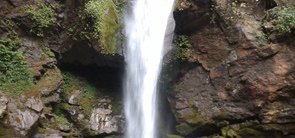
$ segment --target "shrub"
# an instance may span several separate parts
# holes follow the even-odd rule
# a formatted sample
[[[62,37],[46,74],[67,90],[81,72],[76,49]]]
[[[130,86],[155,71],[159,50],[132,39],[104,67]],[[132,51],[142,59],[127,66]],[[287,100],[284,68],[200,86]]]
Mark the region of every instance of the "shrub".
[[[28,67],[28,66],[23,57],[21,52],[17,51],[19,44],[19,40],[16,36],[11,38],[4,38],[0,39],[0,90],[4,91],[5,92],[14,92],[18,93],[22,91],[24,91],[31,87],[33,84],[33,78],[32,73]]]
[[[56,20],[54,16],[54,10],[43,2],[41,1],[37,1],[37,4],[35,5],[26,6],[25,9],[26,7],[25,11],[34,22],[33,26],[30,31],[38,36],[41,36],[41,38],[44,34],[43,30],[54,24],[55,20]]]
[[[178,50],[177,54],[177,58],[184,60],[188,60],[191,56],[192,52],[192,46],[190,42],[189,37],[184,35],[179,35],[176,41],[177,52]]]
[[[284,7],[278,11],[277,14],[277,18],[276,22],[275,29],[282,33],[283,32],[291,32],[291,29],[295,27],[295,7]]]
[[[191,43],[188,36],[184,35],[178,35],[173,41],[175,48],[168,54],[167,55],[166,59],[164,60],[164,64],[168,64],[172,63],[176,61],[184,61],[195,62],[195,59],[193,55],[194,51]]]
[[[114,0],[92,0],[85,4],[85,10],[86,16],[91,18],[94,21],[93,26],[95,31],[99,33],[99,37],[102,53],[107,54],[114,54],[116,51],[117,47],[117,35],[119,31],[121,26],[120,26],[118,14],[117,7],[113,1]]]

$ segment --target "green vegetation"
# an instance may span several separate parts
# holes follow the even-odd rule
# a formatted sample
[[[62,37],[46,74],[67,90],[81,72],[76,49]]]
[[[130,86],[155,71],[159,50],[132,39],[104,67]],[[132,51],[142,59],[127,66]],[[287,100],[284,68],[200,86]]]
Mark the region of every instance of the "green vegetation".
[[[190,59],[193,49],[192,51],[192,44],[190,42],[189,37],[184,35],[179,35],[176,41],[177,52],[176,57],[177,58],[182,60],[186,60]]]
[[[87,80],[78,77],[69,72],[64,72],[63,75],[64,80],[64,84],[63,87],[65,92],[72,92],[74,90],[80,90],[82,88],[84,91],[83,96],[87,97],[85,98],[93,99],[95,98],[97,89],[96,89],[94,85],[87,82]]]
[[[117,7],[113,0],[90,0],[90,1],[86,3],[84,11],[85,11],[86,17],[90,18],[93,22],[91,25],[97,33],[93,34],[95,38],[99,38],[100,42],[100,48],[102,53],[107,54],[113,54],[115,53],[117,49],[118,37],[118,33],[120,30],[121,26],[119,21],[119,17]]]
[[[54,116],[56,120],[57,123],[60,124],[68,124],[69,123],[63,112],[61,108],[61,104],[59,103],[60,104],[55,104],[57,105],[53,106],[53,110]]]
[[[27,90],[33,86],[33,78],[32,73],[28,67],[28,66],[23,57],[21,52],[17,50],[19,47],[19,41],[18,37],[14,36],[9,36],[11,37],[1,38],[0,41],[0,90],[4,91],[9,93],[18,94],[23,91]]]
[[[177,58],[182,60],[186,60],[190,59],[193,49],[192,51],[192,46],[191,44],[188,36],[187,36],[182,35],[178,37],[176,45],[177,49],[177,56],[176,56]]]
[[[37,1],[37,4],[35,5],[26,6],[25,9],[26,7],[25,11],[34,22],[33,26],[30,31],[34,34],[41,37],[44,35],[44,29],[48,28],[49,27],[54,24],[55,20],[56,20],[54,16],[54,10],[43,2],[41,1]]]
[[[284,7],[280,9],[277,13],[277,18],[276,22],[275,29],[282,33],[283,32],[291,32],[291,29],[295,27],[295,7]]]
[[[69,97],[75,90],[79,90],[83,91],[83,96],[80,96],[78,99],[80,105],[85,109],[85,113],[90,116],[93,105],[93,104],[95,101],[95,97],[98,95],[96,87],[88,82],[84,78],[78,77],[73,74],[69,72],[65,72],[63,73],[64,83],[63,88],[65,97]],[[66,106],[68,105],[63,105]]]
[[[187,135],[191,133],[197,129],[196,127],[193,127],[189,125],[186,123],[182,123],[176,126],[176,131],[180,133],[182,135]]]
[[[189,37],[185,35],[179,35],[181,36],[176,36],[178,37],[174,40],[175,48],[172,52],[168,54],[167,60],[165,60],[164,64],[168,64],[173,62],[174,61],[193,61],[193,53],[194,51],[191,43],[190,42]],[[184,90],[178,89],[177,92],[181,92]]]
[[[226,138],[236,138],[238,136],[236,132],[230,127],[223,127],[221,130],[221,135]]]

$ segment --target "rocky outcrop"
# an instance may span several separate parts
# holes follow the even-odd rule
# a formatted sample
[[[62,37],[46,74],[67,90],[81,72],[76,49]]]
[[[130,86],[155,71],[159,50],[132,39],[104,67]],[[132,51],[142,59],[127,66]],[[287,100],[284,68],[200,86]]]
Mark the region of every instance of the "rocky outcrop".
[[[179,19],[189,16],[193,21],[188,22],[187,26],[191,32],[181,26],[185,26],[185,21],[176,19],[176,25],[181,30],[176,33],[188,35],[195,51],[193,56],[197,57],[197,61],[193,63],[193,67],[188,68],[184,66],[176,69],[173,73],[178,73],[179,79],[176,81],[172,81],[169,101],[177,121],[178,125],[175,127],[178,134],[187,137],[207,136],[216,134],[225,137],[247,137],[251,135],[254,137],[266,137],[273,134],[280,138],[294,133],[294,98],[293,92],[295,88],[294,67],[294,58],[295,50],[293,47],[292,32],[285,34],[284,41],[277,41],[263,36],[262,23],[265,15],[265,11],[275,7],[276,4],[280,7],[280,3],[268,3],[268,6],[258,1],[255,2],[218,0],[213,2],[214,10],[210,13],[208,8],[206,13],[212,15],[205,20],[198,20],[205,17],[197,13],[205,13],[204,6],[199,6],[197,1],[189,1],[191,6],[187,6],[185,10],[193,14],[182,13],[183,9],[175,12]],[[210,25],[210,18],[214,20]],[[188,62],[180,62],[184,65]],[[273,43],[268,43],[270,39]]]
[[[167,83],[162,90],[167,90],[169,103],[175,118],[176,124],[171,123],[175,134],[166,137],[199,137],[203,136],[214,137],[287,137],[295,134],[295,111],[294,107],[295,73],[294,27],[286,32],[279,32],[276,28],[276,12],[284,7],[294,6],[294,0],[259,0],[253,1],[237,0],[178,0],[174,14],[176,22],[176,34],[188,36],[182,39],[185,50],[183,54],[190,58],[181,58],[166,64],[161,83]],[[34,85],[28,90],[7,92],[3,90],[0,94],[0,137],[34,137],[38,138],[49,137],[104,137],[124,134],[125,126],[120,90],[122,69],[124,65],[122,48],[120,46],[114,55],[107,55],[102,53],[98,42],[87,38],[94,31],[86,27],[85,22],[91,23],[91,19],[79,17],[86,1],[54,0],[39,1],[53,16],[52,24],[39,28],[36,20],[27,12],[28,6],[38,7],[38,2],[34,0],[25,1],[9,0],[2,0],[0,4],[0,37],[15,36],[19,39],[19,45],[12,50],[20,51],[32,74]],[[166,106],[164,111],[169,111],[164,118],[171,112]]]
[[[95,93],[99,93],[101,88],[94,87],[89,95],[85,94],[87,90],[90,86],[88,80],[80,80],[76,82],[67,81],[62,70],[60,69],[63,64],[79,66],[93,65],[97,68],[102,67],[109,67],[118,70],[123,67],[123,61],[121,48],[112,55],[108,55],[102,54],[98,41],[80,37],[82,31],[89,33],[84,29],[85,23],[78,13],[82,11],[86,1],[30,0],[25,2],[12,0],[5,0],[0,2],[0,38],[11,36],[17,38],[17,46],[14,50],[19,51],[32,74],[33,85],[29,90],[25,90],[18,92],[13,91],[9,92],[5,91],[0,93],[0,137],[34,137],[38,138],[49,137],[81,137],[103,135],[120,135],[123,131],[123,116],[120,109],[115,109],[111,96],[104,99],[102,95],[95,97]],[[67,85],[74,86],[75,90],[65,90]],[[103,86],[105,91],[112,91]],[[2,69],[0,70],[0,78],[2,74]],[[77,33],[73,33],[73,28]],[[78,85],[83,82],[83,86]]]
[[[92,102],[93,106],[91,107],[86,107],[82,105],[78,104],[73,105],[73,104],[67,106],[65,106],[69,108],[64,108],[64,109],[69,116],[79,128],[81,128],[85,129],[84,135],[93,135],[93,136],[101,134],[108,135],[115,134],[119,134],[123,133],[124,129],[124,121],[122,113],[118,113],[120,114],[114,112],[114,108],[112,104],[113,101],[108,97],[103,97],[105,98],[100,98]],[[78,102],[76,103],[81,102],[81,97],[80,96]],[[84,108],[91,108],[89,109],[82,109]],[[85,111],[85,110],[89,110],[90,111]]]
[[[25,104],[28,108],[35,110],[37,112],[43,111],[42,110],[44,107],[42,100],[38,98],[32,97],[30,97]]]
[[[108,134],[115,133],[121,133],[125,132],[123,130],[124,124],[122,119],[122,115],[113,115],[112,112],[112,106],[110,105],[111,101],[108,99],[102,99],[104,100],[100,100],[100,102],[104,102],[97,106],[100,108],[94,108],[92,111],[89,122],[91,126],[90,125],[91,130],[95,132],[96,134],[100,134],[104,133]]]
[[[28,134],[28,132],[32,130],[34,125],[36,125],[39,118],[38,114],[31,112],[27,110],[26,111],[22,111],[19,109],[14,109],[17,107],[12,107],[16,105],[9,105],[11,106],[10,109],[11,113],[10,111],[8,114],[9,125],[16,131],[16,135],[18,132],[19,134],[24,136]]]

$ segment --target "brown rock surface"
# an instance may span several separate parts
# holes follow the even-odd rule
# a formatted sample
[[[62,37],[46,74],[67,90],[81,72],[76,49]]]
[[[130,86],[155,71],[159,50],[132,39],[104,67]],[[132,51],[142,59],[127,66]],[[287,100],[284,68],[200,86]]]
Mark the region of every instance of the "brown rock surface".
[[[265,7],[258,3],[253,1],[238,1],[233,9],[231,1],[221,0],[214,1],[216,7],[215,11],[218,16],[216,22],[217,26],[210,24],[198,27],[202,29],[195,29],[193,33],[187,33],[196,52],[194,54],[197,58],[200,65],[196,65],[189,69],[182,65],[175,69],[180,70],[178,74],[180,78],[172,83],[169,100],[170,105],[178,123],[176,130],[181,134],[188,137],[194,137],[217,133],[212,126],[212,131],[207,127],[211,124],[220,131],[220,135],[227,137],[231,130],[223,127],[228,125],[235,131],[235,135],[239,135],[243,137],[251,135],[244,133],[246,128],[249,133],[253,127],[259,134],[264,136],[278,132],[278,137],[283,137],[291,134],[295,132],[294,112],[295,106],[294,100],[295,82],[295,55],[294,40],[292,36],[286,37],[284,41],[276,41],[276,43],[269,43],[263,38],[259,36],[262,32],[261,27],[261,22],[264,15]],[[246,122],[253,120],[258,120],[258,124],[245,127]],[[206,127],[207,131],[203,132],[202,127]],[[199,6],[192,8],[193,11],[198,9]],[[197,20],[200,15],[194,15]],[[254,134],[258,137],[258,133]],[[228,123],[223,124],[224,121]]]

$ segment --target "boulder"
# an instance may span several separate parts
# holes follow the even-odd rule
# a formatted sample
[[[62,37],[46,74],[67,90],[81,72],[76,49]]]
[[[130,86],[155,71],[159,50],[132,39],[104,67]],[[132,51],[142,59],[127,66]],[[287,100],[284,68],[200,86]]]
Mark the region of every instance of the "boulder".
[[[9,107],[10,112],[8,114],[8,119],[9,125],[16,131],[16,135],[17,134],[24,136],[28,135],[29,131],[33,129],[34,125],[38,122],[39,116],[39,115],[33,112],[27,110],[23,111],[22,111],[19,109],[15,109],[16,106],[11,104],[13,104],[14,103],[8,103],[10,104]]]
[[[91,130],[95,132],[97,134],[101,134],[105,133],[108,134],[122,132],[122,131],[120,127],[120,116],[114,116],[110,113],[112,113],[112,110],[110,109],[100,108],[96,108],[94,109],[93,109],[90,117],[90,121],[89,122],[91,126],[90,125]]]
[[[38,112],[40,112],[43,108],[43,103],[41,99],[39,98],[34,97],[30,97],[25,104],[27,107],[32,109]]]
[[[72,96],[71,94],[68,99],[68,103],[72,105],[79,105],[79,98],[84,95],[82,95],[83,93],[83,92],[79,90],[74,90],[76,91],[72,92]]]

